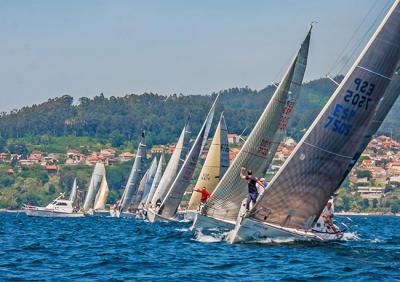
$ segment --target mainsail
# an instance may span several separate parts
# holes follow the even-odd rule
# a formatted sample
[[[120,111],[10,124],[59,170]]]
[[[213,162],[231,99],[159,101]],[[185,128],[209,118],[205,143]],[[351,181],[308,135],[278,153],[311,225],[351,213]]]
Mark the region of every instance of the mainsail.
[[[109,192],[109,189],[108,184],[106,178],[106,176],[104,175],[101,182],[98,193],[97,193],[94,206],[94,210],[104,210],[107,200]]]
[[[152,199],[157,188],[159,184],[163,173],[163,169],[165,166],[165,160],[164,151],[161,155],[160,160],[158,164],[157,170],[152,184],[148,195],[145,203],[145,207],[147,208]]]
[[[268,166],[267,162],[270,150],[277,150],[272,146],[279,128],[283,128],[282,121],[286,122],[290,113],[287,108],[288,102],[297,97],[300,85],[301,85],[308,53],[310,38],[310,33],[309,31],[296,56],[290,65],[285,75],[251,133],[247,139],[239,153],[215,189],[209,200],[202,210],[203,214],[222,220],[235,221],[241,205],[242,200],[246,197],[247,193],[246,187],[240,177],[240,170],[242,166],[252,170],[254,176],[262,175]],[[289,91],[294,91],[290,95]]]
[[[145,204],[149,195],[153,182],[154,181],[157,170],[157,157],[154,157],[154,158],[148,171],[148,175],[147,175],[145,184],[142,195],[141,194],[139,205],[137,206],[141,207],[144,207]]]
[[[227,134],[227,129],[225,121],[223,114],[221,114],[220,120],[217,127],[211,144],[206,158],[198,179],[194,188],[194,190],[189,202],[187,210],[197,210],[200,204],[201,197],[200,193],[195,192],[195,190],[205,188],[208,192],[212,193],[221,178],[222,178],[229,166],[229,148]]]
[[[202,126],[198,135],[180,170],[170,188],[167,195],[165,197],[158,212],[160,215],[166,218],[172,218],[175,214],[178,208],[183,196],[185,191],[189,184],[196,166],[199,156],[202,151],[205,144],[206,143],[214,114],[216,103],[219,97],[218,94]]]
[[[75,201],[77,194],[77,190],[78,186],[77,185],[77,181],[75,177],[73,184],[70,195],[69,200],[73,202]]]
[[[184,160],[189,143],[190,137],[189,120],[184,127],[179,138],[173,153],[164,172],[157,188],[151,201],[152,204],[155,205],[158,199],[163,200],[176,176]]]
[[[141,198],[145,189],[146,183],[149,176],[149,168],[145,173],[143,177],[140,182],[139,186],[134,196],[133,197],[130,207],[134,210],[138,209],[140,204]]]
[[[364,139],[370,129],[370,123],[395,71],[395,67],[400,58],[400,10],[399,1],[396,1],[382,23],[344,79],[299,143],[292,154],[271,181],[270,187],[257,203],[251,212],[249,217],[268,223],[276,224],[285,227],[300,229],[309,229],[319,216],[324,206],[330,197],[338,188],[354,164],[354,157],[355,153],[363,150],[367,143]],[[382,110],[382,116],[386,115],[385,111],[391,108],[385,106]]]
[[[141,179],[143,175],[143,170],[145,166],[146,162],[146,152],[145,137],[143,132],[142,134],[142,138],[140,142],[137,150],[136,157],[125,188],[124,194],[121,200],[121,208],[120,206],[121,211],[126,211],[130,205],[134,195],[138,188]]]
[[[96,194],[101,183],[102,179],[105,174],[105,168],[103,163],[96,163],[95,167],[93,171],[91,179],[88,190],[83,207],[85,212],[91,209],[93,206]]]

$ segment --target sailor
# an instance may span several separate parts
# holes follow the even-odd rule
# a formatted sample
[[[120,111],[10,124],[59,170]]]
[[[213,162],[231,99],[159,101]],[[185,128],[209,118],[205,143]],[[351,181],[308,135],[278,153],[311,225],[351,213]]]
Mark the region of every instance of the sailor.
[[[328,202],[324,209],[323,208],[322,215],[321,215],[324,221],[325,225],[329,226],[335,233],[338,232],[338,231],[333,222],[334,212],[334,210],[331,202]]]
[[[203,189],[197,189],[193,191],[201,193],[201,204],[205,204],[209,197],[210,197],[211,193],[207,191],[205,187],[201,188]]]
[[[158,209],[159,209],[162,203],[161,199],[157,199],[155,208]]]
[[[258,193],[258,198],[261,197],[261,196],[267,188],[268,183],[265,180],[265,178],[261,178],[260,180],[261,184],[260,185],[257,181],[256,185]]]
[[[248,184],[248,194],[246,204],[246,210],[249,211],[250,207],[250,203],[251,203],[255,204],[258,196],[257,185],[256,186],[257,183],[263,187],[263,185],[259,180],[258,178],[253,176],[252,171],[253,170],[247,170],[247,175],[243,174],[246,169],[243,166],[240,171],[240,176],[243,180],[247,180]]]

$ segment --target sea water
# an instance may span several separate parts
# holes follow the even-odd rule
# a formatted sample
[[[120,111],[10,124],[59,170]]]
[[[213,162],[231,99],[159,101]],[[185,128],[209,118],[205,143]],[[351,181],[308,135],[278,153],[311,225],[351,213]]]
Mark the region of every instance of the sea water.
[[[9,213],[0,213],[0,281],[108,281],[147,280],[196,281],[212,280],[221,281],[260,281],[283,280],[291,281],[326,280],[355,281],[376,280],[391,281],[400,279],[400,217],[368,216],[338,217],[338,221],[346,225],[349,229],[343,241],[324,243],[272,242],[267,240],[248,244],[228,244],[224,239],[227,235],[216,232],[206,235],[190,232],[188,223],[162,223],[152,224],[142,221],[92,217],[63,219],[51,218],[29,218],[23,214]]]

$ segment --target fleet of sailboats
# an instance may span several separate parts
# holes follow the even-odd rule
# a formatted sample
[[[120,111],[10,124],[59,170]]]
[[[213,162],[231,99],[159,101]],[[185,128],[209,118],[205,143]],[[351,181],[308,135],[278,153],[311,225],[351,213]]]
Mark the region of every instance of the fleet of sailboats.
[[[173,222],[178,220],[180,205],[188,187],[194,186],[184,214],[186,220],[194,220],[192,229],[220,228],[231,231],[228,238],[231,243],[263,239],[328,240],[338,240],[343,234],[340,230],[326,224],[320,217],[323,208],[350,171],[394,104],[400,92],[400,78],[396,70],[400,65],[400,0],[396,0],[384,19],[345,77],[298,144],[290,156],[269,183],[268,188],[257,200],[256,204],[247,211],[243,201],[247,195],[246,186],[239,175],[242,168],[252,169],[254,175],[264,175],[271,164],[279,145],[286,136],[287,125],[298,99],[307,65],[312,25],[269,102],[233,162],[229,163],[228,129],[222,112],[196,184],[190,185],[200,156],[207,142],[219,96],[217,95],[194,141],[190,147],[191,131],[188,118],[181,132],[167,165],[164,151],[147,166],[145,136],[143,132],[137,149],[135,159],[121,199],[108,211],[112,217],[132,217],[146,219],[151,223],[159,221]],[[99,162],[94,167],[82,209],[74,207],[78,193],[77,179],[75,177],[68,200],[63,200],[63,194],[45,207],[24,206],[24,210],[29,216],[60,217],[76,217],[106,213],[109,191],[104,164]],[[209,199],[202,199],[202,192],[211,195]]]

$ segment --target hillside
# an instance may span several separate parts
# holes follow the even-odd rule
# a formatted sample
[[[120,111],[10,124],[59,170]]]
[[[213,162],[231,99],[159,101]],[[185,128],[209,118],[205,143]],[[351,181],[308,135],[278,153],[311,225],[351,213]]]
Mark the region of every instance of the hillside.
[[[122,97],[113,97],[107,98],[102,94],[91,99],[83,97],[74,105],[72,96],[64,96],[52,99],[38,105],[29,106],[6,113],[2,113],[0,117],[0,133],[2,138],[6,139],[13,138],[47,136],[89,136],[113,141],[113,145],[117,147],[126,141],[136,141],[141,131],[145,130],[148,136],[147,141],[149,145],[158,144],[163,144],[175,141],[186,119],[190,114],[192,126],[195,132],[199,129],[203,118],[216,94],[207,96],[201,95],[172,95],[167,100],[165,96],[150,93],[139,95],[133,94]],[[251,128],[254,124],[271,97],[276,87],[270,86],[258,91],[247,88],[231,88],[220,92],[221,96],[217,107],[216,116],[224,111],[229,131],[235,133],[240,133],[246,128]],[[298,139],[300,131],[308,126],[317,114],[334,90],[334,84],[327,79],[319,79],[304,84],[299,101],[289,125],[289,134]],[[393,121],[398,120],[392,116]]]

